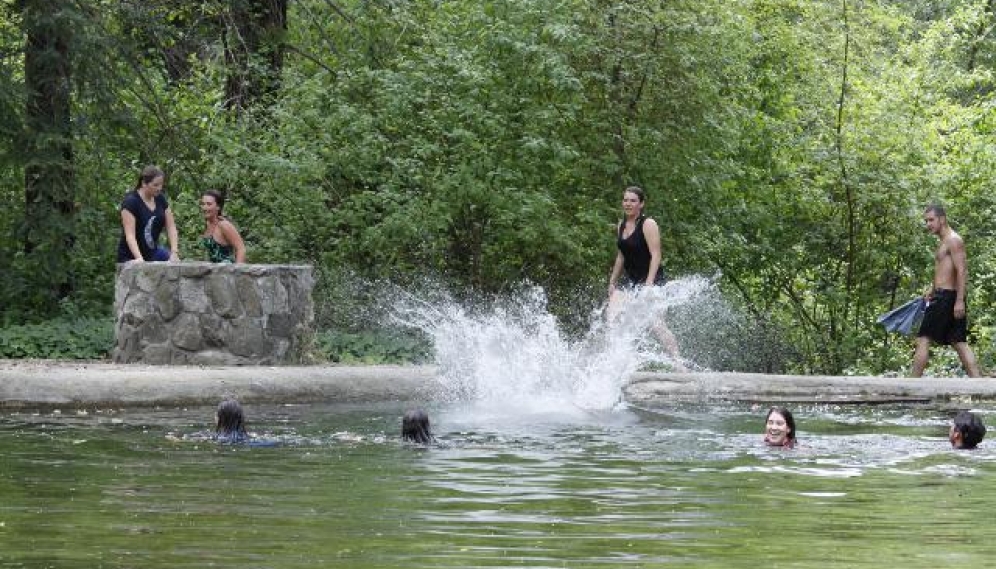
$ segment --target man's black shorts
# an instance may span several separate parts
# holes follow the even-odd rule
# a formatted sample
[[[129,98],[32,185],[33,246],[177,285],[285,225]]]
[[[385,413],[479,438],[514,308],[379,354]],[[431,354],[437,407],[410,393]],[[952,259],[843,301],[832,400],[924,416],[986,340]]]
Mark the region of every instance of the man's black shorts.
[[[948,345],[967,341],[967,316],[960,319],[954,318],[954,306],[957,295],[956,291],[947,289],[935,289],[932,298],[927,307],[917,337],[929,337],[934,343]]]

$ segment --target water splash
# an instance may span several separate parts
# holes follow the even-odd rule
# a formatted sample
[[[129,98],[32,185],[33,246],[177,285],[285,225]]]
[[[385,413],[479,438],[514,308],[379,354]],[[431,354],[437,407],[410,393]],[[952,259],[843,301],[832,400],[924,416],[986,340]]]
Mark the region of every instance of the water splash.
[[[590,329],[579,340],[565,336],[556,319],[548,310],[546,294],[541,287],[528,287],[519,297],[500,300],[483,308],[465,306],[445,296],[431,300],[398,290],[391,297],[397,299],[390,311],[392,323],[421,330],[431,338],[439,371],[437,400],[483,403],[490,408],[505,408],[523,413],[611,409],[620,402],[622,386],[630,375],[644,365],[652,362],[686,368],[690,362],[679,362],[660,347],[650,332],[662,322],[669,308],[690,302],[714,286],[703,277],[690,277],[670,282],[662,287],[650,287],[632,295],[610,322],[606,322],[604,306],[592,313]]]

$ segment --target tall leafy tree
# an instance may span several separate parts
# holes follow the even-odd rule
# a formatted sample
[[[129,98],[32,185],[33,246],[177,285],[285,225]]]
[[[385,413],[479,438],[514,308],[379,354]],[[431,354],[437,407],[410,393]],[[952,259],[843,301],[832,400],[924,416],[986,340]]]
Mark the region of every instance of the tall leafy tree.
[[[30,280],[35,286],[23,291],[41,311],[51,311],[58,300],[69,295],[74,286],[71,261],[75,239],[74,219],[76,183],[71,121],[72,70],[71,65],[72,31],[78,16],[71,1],[23,0],[21,14],[25,35],[24,64],[25,112],[24,134],[24,218],[22,230],[26,268],[34,275]]]
[[[252,107],[261,100],[275,95],[280,86],[284,55],[284,39],[287,28],[287,0],[231,0],[229,9],[226,14],[225,53],[229,69],[225,89],[227,107],[237,109]]]

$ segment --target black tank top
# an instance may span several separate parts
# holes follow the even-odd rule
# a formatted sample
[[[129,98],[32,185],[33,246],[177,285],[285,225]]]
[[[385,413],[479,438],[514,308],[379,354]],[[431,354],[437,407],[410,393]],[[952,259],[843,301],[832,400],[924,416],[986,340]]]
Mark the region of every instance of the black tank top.
[[[641,285],[646,282],[651,260],[651,255],[642,230],[642,225],[647,217],[641,215],[637,218],[633,232],[626,238],[622,238],[625,226],[625,219],[619,223],[617,245],[624,258],[624,272],[633,285]],[[659,265],[654,281],[654,285],[662,285],[665,281],[663,267]]]

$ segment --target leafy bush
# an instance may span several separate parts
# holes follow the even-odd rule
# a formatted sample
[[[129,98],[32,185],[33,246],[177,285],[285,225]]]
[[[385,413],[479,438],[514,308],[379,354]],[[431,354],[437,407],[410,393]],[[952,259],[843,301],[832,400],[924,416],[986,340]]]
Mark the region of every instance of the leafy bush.
[[[114,343],[114,323],[112,317],[102,318],[62,318],[36,324],[16,325],[0,329],[0,358],[23,359],[103,359],[107,357]]]
[[[350,364],[362,363],[373,364],[398,363],[423,363],[429,360],[431,347],[427,341],[413,336],[404,336],[383,331],[368,331],[352,333],[327,330],[316,333],[313,345],[313,358],[320,360]]]

